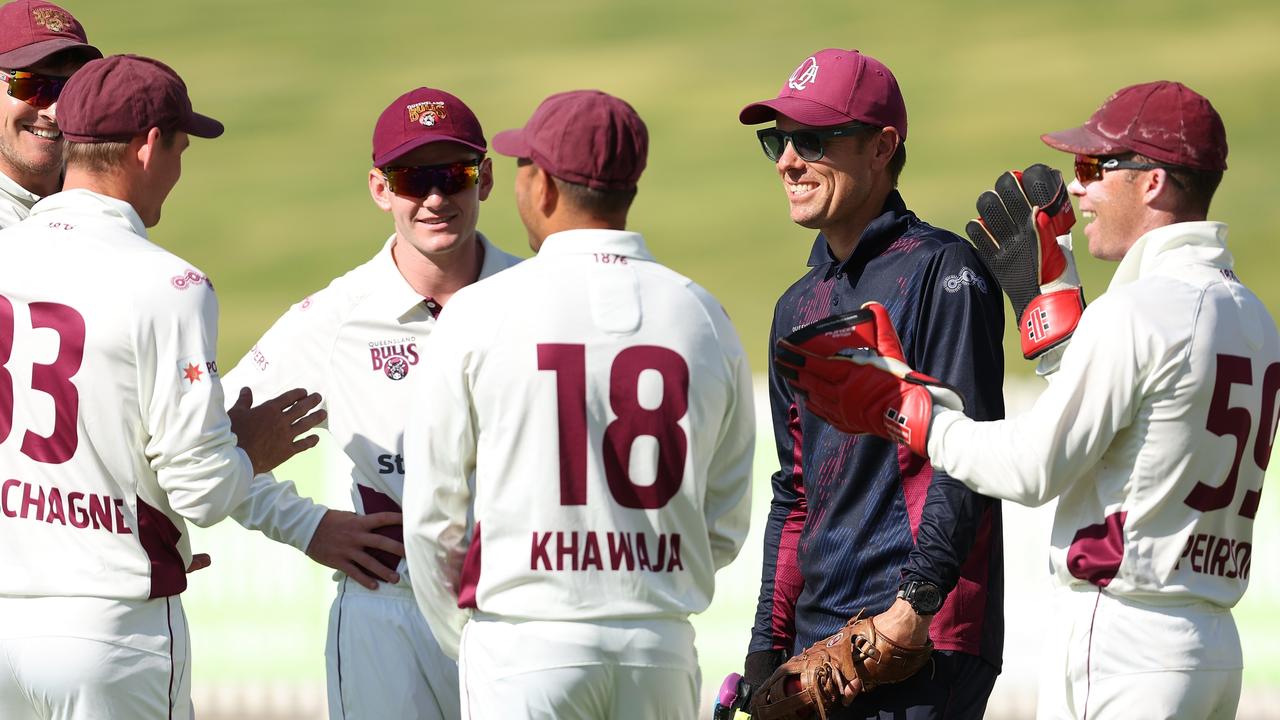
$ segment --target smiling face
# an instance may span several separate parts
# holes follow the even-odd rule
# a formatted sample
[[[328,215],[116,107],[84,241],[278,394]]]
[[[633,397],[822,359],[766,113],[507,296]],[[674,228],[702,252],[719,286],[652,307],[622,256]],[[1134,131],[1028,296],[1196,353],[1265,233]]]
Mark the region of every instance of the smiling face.
[[[392,215],[398,243],[403,242],[428,258],[448,255],[470,247],[475,237],[480,202],[489,196],[493,182],[491,161],[486,158],[481,161],[478,180],[475,186],[447,195],[434,186],[424,198],[392,193],[378,170],[371,171],[369,178],[371,195],[378,206]],[[394,166],[427,166],[474,160],[479,154],[474,150],[452,142],[437,142],[420,147],[395,160]]]
[[[47,108],[38,109],[9,95],[7,85],[4,93],[0,95],[0,171],[28,190],[38,195],[48,195],[57,190],[62,168],[64,143],[56,122],[56,102]],[[78,61],[56,60],[45,60],[22,71],[68,78],[83,63]]]
[[[1075,178],[1068,187],[1068,192],[1077,198],[1081,216],[1086,222],[1083,231],[1087,239],[1090,255],[1100,259],[1114,261],[1122,259],[1128,250],[1149,228],[1142,181],[1148,172],[1129,170],[1111,170],[1103,173],[1102,179],[1082,183]]]
[[[896,130],[886,128],[852,136],[825,139],[823,156],[817,161],[806,161],[797,154],[791,143],[787,143],[775,164],[788,200],[791,220],[801,226],[822,231],[838,258],[847,257],[867,223],[879,213],[892,186],[886,167],[897,145]],[[779,114],[776,127],[787,132],[810,128]]]

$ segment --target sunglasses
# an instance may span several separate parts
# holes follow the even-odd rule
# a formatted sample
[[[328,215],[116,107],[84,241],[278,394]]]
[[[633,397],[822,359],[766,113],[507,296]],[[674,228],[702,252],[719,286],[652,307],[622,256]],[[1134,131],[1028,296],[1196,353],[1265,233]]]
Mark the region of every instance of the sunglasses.
[[[0,71],[0,79],[6,82],[8,95],[24,102],[36,108],[45,109],[56,102],[68,78],[34,73],[25,71]]]
[[[821,159],[825,154],[824,141],[834,138],[854,135],[862,131],[876,126],[858,122],[820,130],[806,129],[789,132],[783,131],[775,127],[758,130],[757,135],[766,156],[775,163],[785,150],[786,143],[790,141],[798,156],[806,161],[813,162]]]
[[[1075,161],[1075,177],[1082,184],[1102,180],[1105,171],[1121,169],[1138,170],[1149,170],[1160,169],[1173,170],[1171,166],[1120,160],[1119,158],[1102,158],[1089,156],[1077,155]]]
[[[435,165],[421,166],[387,167],[379,168],[392,193],[414,197],[427,197],[433,188],[438,190],[442,195],[451,195],[477,186],[479,178],[479,160],[474,160]]]

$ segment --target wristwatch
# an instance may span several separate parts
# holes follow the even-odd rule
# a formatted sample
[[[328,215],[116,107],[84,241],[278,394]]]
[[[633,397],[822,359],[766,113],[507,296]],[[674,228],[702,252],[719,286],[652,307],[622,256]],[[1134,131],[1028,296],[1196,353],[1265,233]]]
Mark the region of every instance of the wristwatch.
[[[934,615],[939,611],[945,599],[939,588],[932,583],[925,581],[907,581],[900,584],[897,597],[904,599],[910,604],[918,615]]]

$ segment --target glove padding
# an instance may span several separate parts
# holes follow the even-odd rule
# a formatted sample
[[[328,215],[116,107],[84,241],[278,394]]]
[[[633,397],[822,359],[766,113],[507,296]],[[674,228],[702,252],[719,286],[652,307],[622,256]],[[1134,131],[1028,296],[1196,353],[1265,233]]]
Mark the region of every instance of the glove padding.
[[[872,301],[859,310],[830,318],[800,329],[778,341],[775,363],[779,372],[793,389],[805,399],[808,409],[841,431],[852,434],[871,434],[904,444],[920,457],[927,457],[927,436],[935,402],[950,409],[963,410],[963,401],[958,390],[931,377],[914,371],[906,363],[900,342],[885,308]]]
[[[900,682],[911,677],[927,663],[934,647],[930,640],[919,646],[907,646],[878,632],[873,618],[864,618],[861,611],[837,633],[814,644],[782,665],[753,695],[751,717],[755,720],[808,720],[815,717],[826,720],[829,710],[847,704],[842,691],[855,677],[860,681],[862,692],[868,692],[883,684]]]
[[[1019,324],[1019,332],[1024,358],[1033,359],[1066,341],[1073,333],[1084,307],[1084,300],[1070,245],[1070,231],[1075,219],[1067,189],[1059,171],[1036,163],[1022,172],[1010,171],[997,178],[994,191],[984,191],[976,203],[980,218],[969,222],[965,229],[980,258],[1000,283],[1009,297]]]

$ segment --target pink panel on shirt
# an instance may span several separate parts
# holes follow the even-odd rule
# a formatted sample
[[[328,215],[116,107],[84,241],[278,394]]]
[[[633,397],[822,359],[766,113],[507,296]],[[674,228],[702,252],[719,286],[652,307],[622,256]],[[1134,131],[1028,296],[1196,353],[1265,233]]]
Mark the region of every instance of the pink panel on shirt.
[[[173,522],[162,512],[137,498],[137,536],[150,561],[151,569],[151,590],[148,598],[166,597],[179,594],[187,588],[186,569],[177,545],[182,534]]]
[[[481,529],[478,522],[474,529],[472,541],[468,548],[461,571],[458,604],[458,608],[476,608],[476,589],[479,581],[481,569]]]
[[[1117,573],[1123,558],[1124,541],[1123,536],[1123,526],[1128,513],[1116,512],[1106,517],[1103,522],[1083,528],[1077,532],[1068,550],[1067,559],[1067,567],[1072,576],[1085,580],[1100,587],[1106,587]]]
[[[367,515],[382,512],[401,512],[401,507],[389,496],[366,486],[357,484],[356,486],[360,495],[363,509],[363,514]],[[367,552],[375,559],[390,569],[395,570],[398,566],[401,558],[389,552],[373,548],[366,548]],[[378,527],[373,532],[403,544],[403,526],[399,524]]]
[[[781,528],[779,547],[776,556],[771,626],[775,649],[791,651],[795,633],[795,605],[803,586],[803,577],[800,571],[798,559],[798,550],[800,538],[807,515],[807,503],[803,482],[802,457],[802,433],[798,409],[793,402],[789,412],[789,429],[793,444],[793,466],[791,474],[796,501]]]
[[[904,445],[897,445],[898,460],[904,499],[913,541],[915,542],[921,521],[923,509],[933,477],[933,468],[926,459],[914,454]]]

